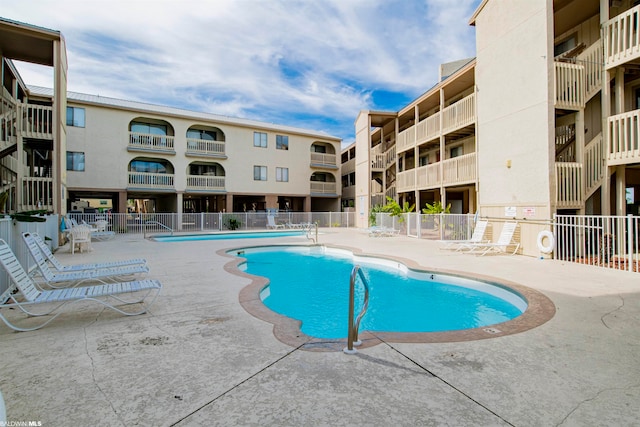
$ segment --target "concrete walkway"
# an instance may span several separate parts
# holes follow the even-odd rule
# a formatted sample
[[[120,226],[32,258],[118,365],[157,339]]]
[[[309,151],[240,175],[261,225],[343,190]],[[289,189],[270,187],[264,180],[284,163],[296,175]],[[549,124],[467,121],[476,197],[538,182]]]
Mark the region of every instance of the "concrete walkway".
[[[56,254],[63,263],[80,263],[145,256],[151,269],[150,277],[160,280],[165,287],[148,314],[129,318],[88,303],[71,310],[37,332],[17,333],[0,324],[0,389],[5,398],[8,421],[41,421],[41,425],[170,426],[230,425],[317,426],[420,426],[424,425],[483,426],[504,425],[529,426],[638,425],[640,389],[640,275],[523,256],[475,256],[438,250],[436,243],[403,237],[371,238],[363,231],[327,229],[320,237],[320,243],[355,248],[369,254],[390,255],[411,260],[426,269],[435,268],[492,276],[539,290],[552,300],[558,311],[550,321],[526,332],[476,341],[421,344],[383,342],[350,356],[339,352],[314,352],[286,345],[274,337],[271,324],[251,316],[240,306],[238,294],[251,281],[224,269],[231,259],[217,254],[220,249],[290,242],[305,245],[306,239],[297,237],[163,243],[145,240],[140,236],[119,236],[113,241],[93,243],[94,252],[71,256],[62,249]]]

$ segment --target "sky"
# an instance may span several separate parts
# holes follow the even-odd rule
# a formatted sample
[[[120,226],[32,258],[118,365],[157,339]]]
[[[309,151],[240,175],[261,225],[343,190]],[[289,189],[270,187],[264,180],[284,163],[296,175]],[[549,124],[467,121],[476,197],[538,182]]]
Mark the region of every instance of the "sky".
[[[162,105],[319,131],[341,138],[344,146],[354,141],[354,121],[361,110],[398,111],[437,83],[439,64],[475,56],[475,29],[467,24],[481,0],[19,0],[0,0],[0,17],[59,31],[65,36],[68,58],[68,90],[77,92]],[[52,68],[16,62],[18,69],[26,84],[53,87]]]

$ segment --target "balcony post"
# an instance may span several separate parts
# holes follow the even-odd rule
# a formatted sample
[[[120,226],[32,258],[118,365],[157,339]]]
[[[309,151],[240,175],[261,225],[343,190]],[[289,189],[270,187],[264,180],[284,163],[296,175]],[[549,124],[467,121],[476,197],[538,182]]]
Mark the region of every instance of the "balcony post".
[[[578,188],[580,199],[583,200],[585,194],[586,172],[586,168],[584,164],[584,148],[585,144],[584,119],[584,109],[581,109],[576,112],[575,133],[576,137],[575,142],[576,151],[575,156],[575,161],[582,166],[580,173],[580,183]],[[580,215],[584,215],[584,204],[579,213]]]

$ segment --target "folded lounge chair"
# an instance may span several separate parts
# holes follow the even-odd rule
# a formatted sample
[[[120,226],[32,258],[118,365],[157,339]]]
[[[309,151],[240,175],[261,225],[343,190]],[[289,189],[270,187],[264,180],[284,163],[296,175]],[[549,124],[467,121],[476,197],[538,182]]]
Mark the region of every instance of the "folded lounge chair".
[[[520,245],[520,243],[513,242],[513,237],[517,226],[517,222],[506,222],[503,227],[496,243],[476,243],[467,245],[471,253],[480,252],[480,255],[484,255],[490,252],[501,253],[507,253],[509,247],[515,247],[511,253],[512,255],[516,253]]]
[[[68,265],[63,265],[53,254],[47,245],[37,233],[29,232],[24,232],[22,235],[24,241],[32,254],[40,252],[58,272],[74,272],[86,270],[91,270],[115,268],[130,266],[146,266],[146,260],[142,258],[129,259],[125,260],[99,263]]]
[[[286,225],[282,224],[277,224],[276,225],[274,216],[268,215],[267,216],[267,229],[284,229]]]
[[[114,283],[91,286],[49,290],[40,290],[26,272],[6,242],[0,238],[0,264],[7,273],[10,284],[8,289],[0,298],[0,319],[11,328],[17,331],[29,331],[38,329],[48,324],[63,312],[62,308],[78,301],[94,301],[122,314],[127,315],[137,315],[145,313],[158,295],[162,287],[161,283],[155,280],[146,280]],[[24,327],[17,326],[2,314],[2,309],[12,309],[17,308],[26,314],[35,317],[52,315],[46,321],[36,326]],[[109,299],[114,299],[116,303],[127,304],[142,303],[146,297],[155,291],[155,295],[152,300],[143,306],[142,310],[132,312],[123,310],[110,303]],[[143,290],[143,295],[130,300],[122,299],[123,295],[136,293]],[[45,304],[43,312],[31,311],[36,307],[41,307]]]
[[[92,280],[96,280],[103,283],[120,281],[125,276],[148,273],[149,269],[146,265],[142,264],[115,266],[102,268],[79,270],[75,270],[56,272],[51,270],[43,253],[36,247],[27,243],[29,251],[37,266],[37,270],[33,270],[35,274],[39,273],[40,281],[46,283],[49,287],[53,288],[72,285],[77,285],[83,281]],[[63,285],[59,284],[66,283]]]
[[[488,220],[477,220],[474,230],[470,239],[462,240],[436,240],[443,245],[440,249],[451,249],[460,250],[466,248],[470,248],[473,244],[488,243],[490,242],[487,240],[483,240],[484,235],[488,226]]]

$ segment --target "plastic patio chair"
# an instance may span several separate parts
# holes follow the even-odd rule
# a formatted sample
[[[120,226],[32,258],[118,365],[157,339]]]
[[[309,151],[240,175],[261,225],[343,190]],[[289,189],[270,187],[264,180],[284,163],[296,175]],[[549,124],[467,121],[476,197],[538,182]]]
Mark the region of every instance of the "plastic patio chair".
[[[436,240],[443,245],[440,249],[454,249],[458,251],[462,249],[467,248],[475,244],[485,243],[489,243],[489,241],[484,239],[484,235],[488,226],[488,220],[477,220],[474,230],[470,239],[454,240]]]

